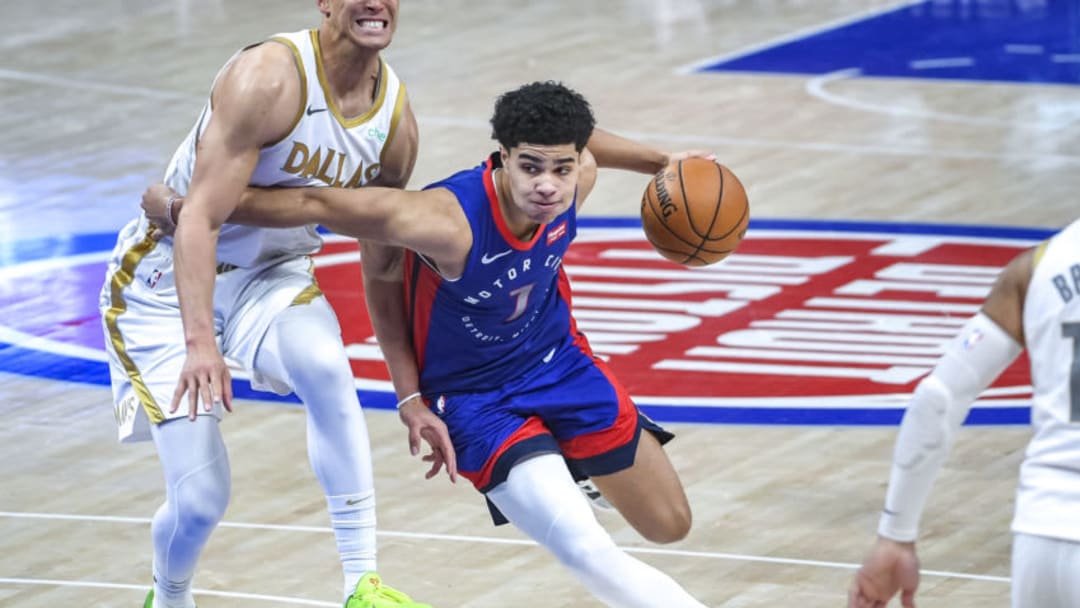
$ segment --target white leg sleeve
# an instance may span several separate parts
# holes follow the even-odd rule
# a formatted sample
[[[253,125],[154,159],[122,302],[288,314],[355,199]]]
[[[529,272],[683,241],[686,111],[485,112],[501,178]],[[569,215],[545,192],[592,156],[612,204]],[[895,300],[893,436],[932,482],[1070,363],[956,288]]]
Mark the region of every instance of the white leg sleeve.
[[[1066,540],[1021,534],[1014,534],[1012,561],[1012,608],[1074,608],[1080,605],[1080,579],[1075,575],[1080,566],[1080,544]]]
[[[154,551],[155,606],[162,608],[189,608],[194,605],[191,593],[192,580],[198,559],[212,532],[223,517],[228,503],[231,486],[229,462],[217,419],[211,416],[198,416],[194,422],[184,419],[172,420],[151,428],[165,477],[167,499],[152,518],[152,532]]]
[[[668,608],[705,608],[670,577],[621,551],[597,521],[588,503],[572,479],[561,455],[545,454],[517,464],[511,469],[507,480],[486,495],[513,524],[550,551],[599,599],[609,606],[621,608],[654,608],[660,604]]]
[[[255,365],[259,372],[287,383],[304,403],[307,415],[307,447],[312,468],[325,492],[345,577],[346,594],[350,593],[364,572],[376,570],[375,497],[368,429],[357,397],[353,373],[341,339],[339,326],[332,310],[322,297],[309,304],[291,307],[277,316],[265,336],[255,359]]]
[[[952,446],[956,431],[962,424],[975,400],[1016,358],[1022,350],[1021,345],[981,312],[967,322],[959,334],[948,346],[945,353],[930,374],[920,382],[905,413],[896,442],[892,469],[885,507],[878,528],[879,535],[898,541],[914,541],[917,537],[919,520],[926,504],[934,480]]]

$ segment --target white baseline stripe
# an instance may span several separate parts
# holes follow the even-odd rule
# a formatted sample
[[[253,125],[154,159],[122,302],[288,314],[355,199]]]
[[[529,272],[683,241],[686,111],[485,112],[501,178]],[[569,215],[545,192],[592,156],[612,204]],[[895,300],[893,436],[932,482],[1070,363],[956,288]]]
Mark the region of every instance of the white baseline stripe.
[[[803,559],[760,556],[728,553],[620,546],[621,549],[629,553],[726,560],[845,569],[853,570],[859,568],[860,564]],[[82,515],[50,513],[18,512],[0,511],[0,518],[58,520],[109,523],[133,523],[147,525],[151,522],[149,518]],[[490,544],[537,546],[534,541],[475,536],[404,532],[379,530],[377,535],[390,537]],[[325,527],[280,525],[234,522],[222,522],[219,527],[299,532],[332,533],[332,529]],[[1007,577],[990,576],[946,571],[922,570],[923,575],[1007,583],[1011,580]]]

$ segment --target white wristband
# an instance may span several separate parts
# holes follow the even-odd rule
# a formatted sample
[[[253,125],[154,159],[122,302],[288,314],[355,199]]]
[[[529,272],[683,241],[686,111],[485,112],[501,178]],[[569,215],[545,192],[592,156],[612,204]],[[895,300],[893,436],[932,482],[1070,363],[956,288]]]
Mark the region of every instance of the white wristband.
[[[418,391],[408,395],[397,402],[396,409],[400,409],[403,405],[414,398],[418,397],[422,397],[422,393]]]

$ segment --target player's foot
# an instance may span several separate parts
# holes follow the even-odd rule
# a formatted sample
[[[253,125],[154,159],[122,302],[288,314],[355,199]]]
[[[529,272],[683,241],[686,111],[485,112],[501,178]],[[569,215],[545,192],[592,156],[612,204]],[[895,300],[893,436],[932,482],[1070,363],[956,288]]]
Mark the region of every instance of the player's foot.
[[[384,584],[380,576],[372,571],[363,575],[358,583],[355,591],[346,601],[343,608],[432,608],[431,605],[415,602],[407,595]]]
[[[152,587],[149,591],[144,602],[143,608],[153,608],[154,604],[154,588]]]
[[[603,511],[615,511],[614,506],[609,502],[592,482],[589,478],[575,481],[584,495],[588,498],[590,503],[595,509]]]

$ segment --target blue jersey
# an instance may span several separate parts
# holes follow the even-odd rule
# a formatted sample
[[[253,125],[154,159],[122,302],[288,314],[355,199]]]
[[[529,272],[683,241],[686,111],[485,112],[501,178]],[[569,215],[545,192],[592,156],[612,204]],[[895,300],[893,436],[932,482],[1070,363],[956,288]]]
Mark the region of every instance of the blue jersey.
[[[446,188],[455,196],[467,218],[474,239],[462,276],[452,279],[443,277],[425,257],[410,251],[406,258],[406,295],[409,327],[420,370],[420,386],[425,395],[493,390],[528,373],[559,347],[578,338],[571,315],[569,284],[562,267],[562,259],[576,233],[576,204],[548,224],[541,225],[529,241],[521,241],[510,232],[499,206],[491,173],[501,162],[497,153],[480,166],[460,172],[426,188]]]

